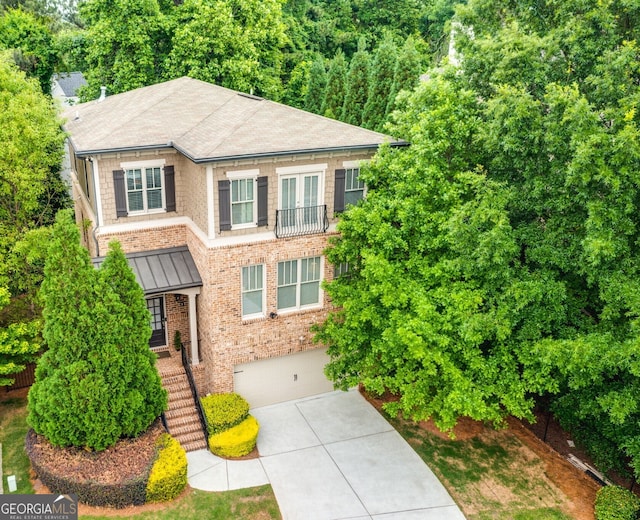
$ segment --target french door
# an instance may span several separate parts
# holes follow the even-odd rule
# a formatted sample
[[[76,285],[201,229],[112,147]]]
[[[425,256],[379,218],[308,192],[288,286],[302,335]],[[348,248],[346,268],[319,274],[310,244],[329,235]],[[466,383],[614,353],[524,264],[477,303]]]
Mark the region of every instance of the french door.
[[[288,228],[303,225],[312,225],[318,223],[319,215],[317,208],[320,203],[320,172],[293,175],[283,175],[280,179],[280,199],[282,214],[282,228]]]

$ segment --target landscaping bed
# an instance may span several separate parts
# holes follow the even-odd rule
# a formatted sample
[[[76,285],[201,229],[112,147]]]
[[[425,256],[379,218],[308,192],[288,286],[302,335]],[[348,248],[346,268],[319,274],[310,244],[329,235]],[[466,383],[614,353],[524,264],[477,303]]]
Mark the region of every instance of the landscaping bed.
[[[147,478],[157,454],[156,440],[164,431],[159,419],[143,434],[137,438],[120,440],[115,446],[99,452],[94,452],[75,447],[62,448],[53,446],[43,437],[30,430],[27,436],[27,449],[34,469],[44,485],[54,492],[58,492],[57,487],[64,482],[65,491],[79,494],[79,500],[94,505],[103,506],[124,507],[128,505],[144,503]],[[105,497],[100,488],[109,489],[116,497]],[[70,491],[66,485],[80,486]]]

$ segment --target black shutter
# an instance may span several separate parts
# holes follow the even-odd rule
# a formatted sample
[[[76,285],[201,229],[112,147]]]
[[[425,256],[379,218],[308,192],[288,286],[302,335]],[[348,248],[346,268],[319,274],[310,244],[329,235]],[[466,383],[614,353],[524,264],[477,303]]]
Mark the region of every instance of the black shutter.
[[[165,196],[166,206],[166,212],[176,212],[175,181],[175,175],[174,166],[169,165],[164,167]]]
[[[345,183],[346,169],[336,169],[335,172],[334,195],[334,213],[344,212],[345,208]]]
[[[117,217],[126,217],[128,213],[127,212],[126,194],[124,176],[124,170],[113,170],[114,187],[116,207],[116,213]]]
[[[218,182],[219,202],[220,230],[221,231],[231,230],[231,211],[230,188],[230,180],[222,180]]]
[[[257,226],[268,226],[268,176],[257,177]]]

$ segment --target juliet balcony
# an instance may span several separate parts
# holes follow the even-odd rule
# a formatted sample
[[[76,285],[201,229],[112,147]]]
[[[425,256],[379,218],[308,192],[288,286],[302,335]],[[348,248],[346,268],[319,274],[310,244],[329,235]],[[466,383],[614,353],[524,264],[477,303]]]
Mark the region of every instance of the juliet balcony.
[[[311,206],[289,209],[276,210],[276,218],[275,233],[277,238],[291,237],[323,233],[329,228],[329,221],[327,215],[327,209],[326,205],[321,205],[317,206]]]

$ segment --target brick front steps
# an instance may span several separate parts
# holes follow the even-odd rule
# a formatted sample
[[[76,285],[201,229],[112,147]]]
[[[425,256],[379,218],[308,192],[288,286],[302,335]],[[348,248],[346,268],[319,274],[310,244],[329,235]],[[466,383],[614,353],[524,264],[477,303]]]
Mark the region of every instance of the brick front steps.
[[[200,421],[184,368],[180,365],[162,366],[159,362],[158,366],[163,386],[168,391],[168,409],[165,414],[170,434],[177,439],[187,452],[207,448],[207,443],[203,433]]]

